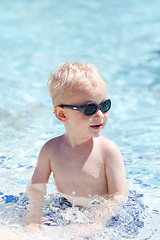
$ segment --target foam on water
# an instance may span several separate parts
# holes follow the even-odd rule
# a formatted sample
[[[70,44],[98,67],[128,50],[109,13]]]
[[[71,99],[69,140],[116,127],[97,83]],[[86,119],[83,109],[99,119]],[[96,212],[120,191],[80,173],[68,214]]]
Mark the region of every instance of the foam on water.
[[[81,208],[72,206],[57,194],[50,194],[45,196],[45,203],[42,210],[44,213],[44,217],[42,221],[44,225],[42,233],[38,233],[37,237],[42,237],[54,239],[58,236],[58,239],[75,239],[79,236],[87,237],[87,239],[132,239],[130,238],[139,239],[156,239],[156,235],[158,231],[158,225],[156,226],[154,221],[158,220],[159,211],[149,209],[149,207],[144,205],[143,200],[143,195],[138,194],[135,192],[130,192],[128,199],[124,205],[118,209],[117,214],[109,220],[104,223],[103,228],[97,220],[96,224],[97,230],[93,224],[99,210],[100,208],[103,213],[103,202],[104,200],[97,196],[85,207]],[[31,237],[31,233],[25,233],[20,223],[21,223],[27,212],[28,199],[27,196],[19,197],[11,195],[5,195],[1,194],[0,212],[1,226],[6,229],[9,225],[11,230],[27,237]],[[89,227],[90,231],[88,233]],[[145,238],[141,238],[145,236]]]

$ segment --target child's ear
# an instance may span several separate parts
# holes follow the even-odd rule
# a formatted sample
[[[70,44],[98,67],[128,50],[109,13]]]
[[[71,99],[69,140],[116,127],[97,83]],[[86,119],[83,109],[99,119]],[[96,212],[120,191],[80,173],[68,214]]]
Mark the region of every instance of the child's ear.
[[[67,119],[64,108],[60,107],[61,106],[57,106],[54,108],[54,112],[57,119],[62,122],[65,122]]]

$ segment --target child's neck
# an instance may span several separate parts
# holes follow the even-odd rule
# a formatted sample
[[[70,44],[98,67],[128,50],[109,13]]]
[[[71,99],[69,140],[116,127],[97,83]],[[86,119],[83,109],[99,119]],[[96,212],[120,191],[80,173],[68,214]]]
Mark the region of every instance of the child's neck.
[[[72,148],[77,148],[75,147],[81,146],[85,144],[91,144],[89,143],[93,142],[93,138],[92,137],[88,138],[81,138],[70,136],[66,133],[64,136],[66,143],[70,145]]]

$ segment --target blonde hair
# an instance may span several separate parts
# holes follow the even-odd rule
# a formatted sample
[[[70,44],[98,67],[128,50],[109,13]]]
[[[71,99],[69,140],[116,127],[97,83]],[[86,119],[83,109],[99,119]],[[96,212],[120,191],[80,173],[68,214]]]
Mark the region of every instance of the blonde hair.
[[[49,92],[52,99],[53,105],[56,106],[54,105],[64,104],[65,98],[66,97],[72,94],[74,89],[80,87],[78,88],[83,88],[92,89],[98,86],[100,84],[98,83],[104,84],[104,87],[106,87],[106,84],[102,78],[100,74],[96,68],[89,64],[84,64],[76,62],[74,63],[67,62],[62,64],[58,66],[58,68],[52,71],[49,76],[48,83]]]

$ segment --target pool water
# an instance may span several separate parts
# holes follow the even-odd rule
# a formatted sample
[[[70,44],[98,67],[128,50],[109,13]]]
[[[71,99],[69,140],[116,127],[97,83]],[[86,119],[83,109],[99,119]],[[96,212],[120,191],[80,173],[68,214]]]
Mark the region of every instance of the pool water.
[[[104,136],[113,140],[119,147],[124,159],[128,185],[130,192],[128,201],[124,207],[126,213],[120,214],[108,221],[103,229],[89,239],[135,239],[139,240],[146,239],[160,239],[159,223],[160,219],[160,114],[160,30],[160,2],[156,0],[133,1],[129,0],[120,1],[114,0],[72,1],[55,0],[37,1],[20,0],[12,1],[8,0],[1,2],[0,13],[0,126],[0,138],[1,142],[0,159],[0,228],[13,229],[22,232],[19,220],[26,212],[27,198],[20,203],[16,202],[20,195],[25,192],[26,186],[28,185],[36,164],[38,154],[43,144],[48,140],[64,132],[64,127],[57,121],[52,113],[52,105],[46,85],[48,76],[54,66],[62,62],[69,61],[79,61],[92,63],[98,68],[108,85],[108,97],[112,99],[112,107],[107,125],[103,132]],[[51,179],[46,200],[50,203],[43,209],[47,213],[53,210],[52,204],[59,204],[53,179]],[[54,238],[50,235],[53,228],[48,226],[47,239],[67,239],[64,235],[54,228]],[[77,221],[85,222],[85,218],[89,210],[82,211],[78,210]],[[50,225],[57,225],[58,217],[65,213],[60,210],[56,210],[55,218]],[[69,212],[72,216],[76,214],[71,207]],[[67,237],[73,240],[73,235]],[[51,192],[55,197],[50,197]]]

